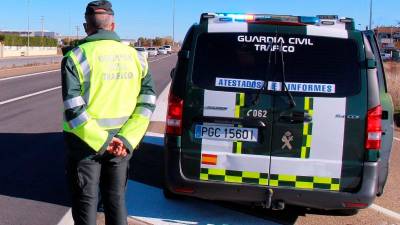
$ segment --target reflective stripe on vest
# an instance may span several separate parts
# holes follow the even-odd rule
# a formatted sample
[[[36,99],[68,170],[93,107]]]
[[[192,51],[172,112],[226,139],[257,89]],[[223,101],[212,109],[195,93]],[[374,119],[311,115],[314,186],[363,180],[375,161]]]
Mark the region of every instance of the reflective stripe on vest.
[[[143,107],[136,107],[135,112],[134,110],[134,114],[142,115],[143,116],[149,119],[150,119],[152,115],[152,111],[150,109]]]
[[[147,95],[141,94],[143,95],[140,95],[138,99],[138,103],[143,103],[155,105],[156,103],[156,96],[154,95]]]
[[[90,80],[90,67],[84,54],[83,55],[83,51],[78,47],[72,50],[76,57],[81,67],[83,74],[84,82],[89,82]]]
[[[74,129],[78,127],[86,122],[90,119],[89,116],[85,110],[83,113],[82,113],[77,117],[69,121],[68,122],[69,125],[71,129]]]
[[[127,117],[116,118],[108,119],[98,119],[96,120],[98,125],[101,127],[105,128],[110,127],[120,127],[124,125],[129,118],[129,116]]]
[[[71,99],[64,101],[64,108],[65,110],[72,109],[76,107],[78,107],[86,104],[84,100],[81,96],[77,96],[79,97],[75,97]]]
[[[140,63],[142,67],[142,77],[146,76],[147,75],[148,65],[146,57],[143,53],[139,52],[137,52],[137,55]]]

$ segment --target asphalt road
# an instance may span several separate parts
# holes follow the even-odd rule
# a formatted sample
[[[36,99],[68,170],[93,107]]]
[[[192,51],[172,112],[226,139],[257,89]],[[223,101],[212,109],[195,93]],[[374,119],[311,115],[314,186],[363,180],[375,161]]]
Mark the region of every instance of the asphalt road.
[[[47,225],[56,224],[68,210],[70,205],[64,175],[64,153],[61,128],[62,103],[60,89],[50,90],[60,86],[60,71],[12,79],[0,80],[0,141],[1,145],[0,158],[0,225]],[[146,138],[140,149],[134,153],[131,163],[130,180],[128,184],[128,210],[130,215],[152,221],[156,224],[163,222],[167,224],[273,224],[277,223],[292,224],[400,224],[400,220],[396,220],[373,209],[362,210],[359,214],[351,216],[341,216],[336,213],[290,207],[283,211],[270,211],[236,204],[185,199],[176,202],[163,199],[161,192],[163,168],[162,163],[162,138]],[[385,195],[375,201],[378,206],[400,213],[400,189],[400,177],[397,172],[400,168],[400,138],[394,142],[390,175]],[[158,95],[170,81],[169,73],[176,61],[176,55],[167,58],[159,57],[150,59],[150,65]],[[8,100],[49,89],[50,91],[33,96],[6,103]],[[400,137],[399,131],[395,136]]]
[[[70,204],[65,183],[64,166],[65,159],[61,129],[62,111],[61,89],[57,89],[41,94],[7,103],[5,101],[60,86],[60,71],[44,73],[31,76],[2,80],[0,78],[0,141],[1,145],[0,156],[0,224],[5,225],[48,225],[56,224],[68,210]],[[162,56],[149,59],[151,71],[155,81],[157,94],[161,92],[170,79],[169,72],[175,64],[177,56],[173,55],[167,58]]]

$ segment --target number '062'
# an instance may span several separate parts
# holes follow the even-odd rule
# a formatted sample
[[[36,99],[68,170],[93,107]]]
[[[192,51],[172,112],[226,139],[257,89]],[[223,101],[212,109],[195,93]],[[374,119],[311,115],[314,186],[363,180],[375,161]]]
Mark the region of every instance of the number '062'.
[[[267,110],[250,110],[247,112],[247,116],[250,117],[263,118],[267,118]]]

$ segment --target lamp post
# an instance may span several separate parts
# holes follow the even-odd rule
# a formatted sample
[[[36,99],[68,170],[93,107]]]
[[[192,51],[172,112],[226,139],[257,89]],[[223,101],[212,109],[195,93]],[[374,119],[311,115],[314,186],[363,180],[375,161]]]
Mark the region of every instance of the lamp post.
[[[74,28],[76,28],[76,39],[79,40],[79,35],[80,27],[78,25]]]
[[[43,48],[44,46],[44,16],[41,16],[41,42]]]
[[[369,25],[369,29],[372,30],[372,21],[373,7],[373,0],[370,0],[370,14]]]
[[[175,4],[176,0],[173,0],[173,10],[172,14],[173,12],[173,16],[172,20],[173,18],[172,25],[172,46],[174,46],[175,40]]]
[[[30,0],[27,0],[28,16],[27,14],[28,24],[27,40],[27,56],[29,56],[30,40]]]

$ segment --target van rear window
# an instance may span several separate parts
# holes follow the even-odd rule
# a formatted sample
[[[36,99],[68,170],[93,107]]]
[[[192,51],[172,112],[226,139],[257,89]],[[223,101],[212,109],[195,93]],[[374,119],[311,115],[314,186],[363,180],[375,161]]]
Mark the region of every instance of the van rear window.
[[[243,34],[237,33],[206,33],[199,36],[196,47],[194,69],[192,77],[193,84],[205,89],[239,92],[255,92],[263,86],[266,80],[265,90],[274,91],[282,90],[283,72],[285,75],[288,89],[296,95],[309,95],[350,96],[358,93],[361,85],[358,57],[358,46],[354,40],[312,36],[271,34],[265,33],[247,33]]]

